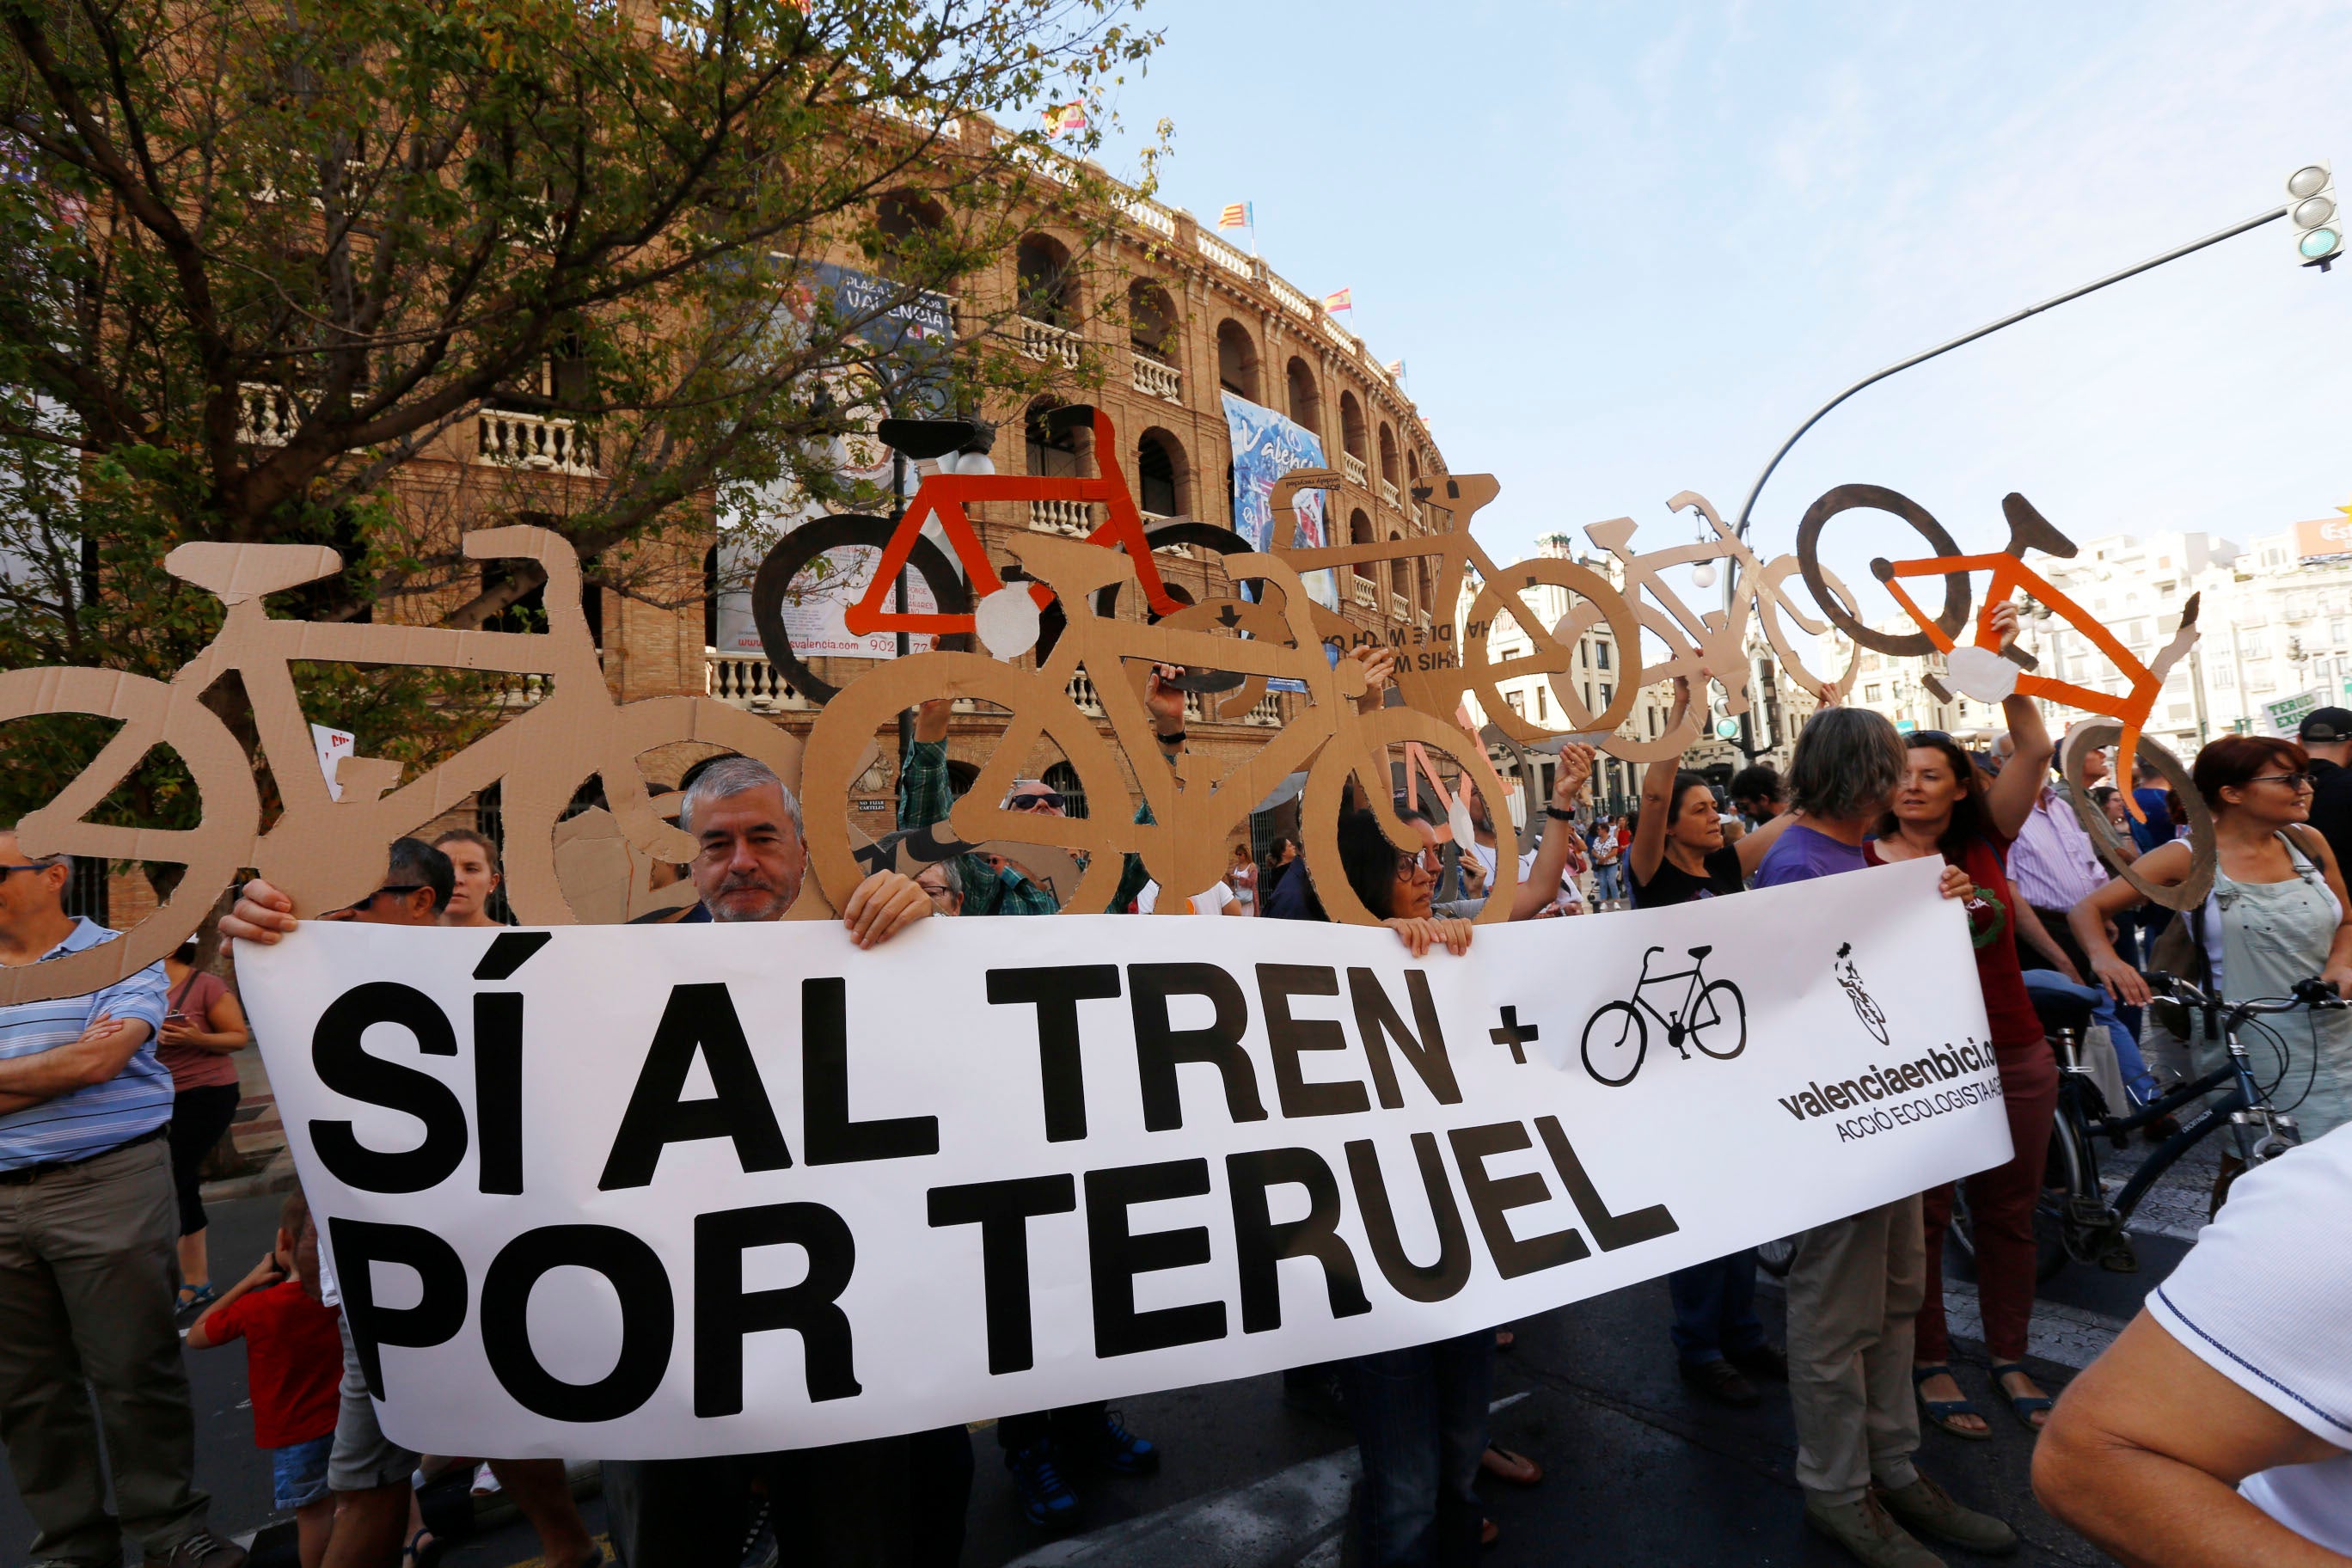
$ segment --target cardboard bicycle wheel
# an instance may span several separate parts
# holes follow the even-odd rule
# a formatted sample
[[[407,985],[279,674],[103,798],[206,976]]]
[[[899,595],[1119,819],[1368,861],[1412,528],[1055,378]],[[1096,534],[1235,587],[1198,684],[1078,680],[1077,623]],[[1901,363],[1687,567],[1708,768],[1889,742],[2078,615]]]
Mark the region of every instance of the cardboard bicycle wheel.
[[[803,745],[795,735],[767,720],[714,699],[679,696],[639,700],[612,710],[609,731],[583,766],[509,777],[503,787],[505,887],[509,904],[525,925],[563,925],[592,922],[602,914],[622,919],[655,906],[646,879],[653,862],[691,860],[692,842],[666,824],[635,829],[616,811],[597,846],[580,843],[580,829],[565,834],[562,814],[590,777],[601,780],[608,805],[619,792],[613,776],[625,767],[635,773],[643,754],[667,745],[698,742],[756,759],[776,772],[787,789],[798,792]],[[641,773],[632,782],[643,788]]]
[[[1929,543],[1934,559],[1955,558],[1963,552],[1946,529],[1922,507],[1898,492],[1874,484],[1850,484],[1832,489],[1815,500],[1800,522],[1795,549],[1801,570],[1822,616],[1857,645],[1892,657],[1924,658],[1940,651],[1936,642],[1924,632],[1896,635],[1875,630],[1863,622],[1852,600],[1840,592],[1834,593],[1820,558],[1820,538],[1831,520],[1849,510],[1866,510],[1885,512],[1902,520]],[[1935,622],[1948,639],[1958,640],[1967,621],[1973,593],[1967,573],[1954,572],[1944,574],[1944,605]],[[1885,564],[1885,555],[1872,560],[1874,574]]]
[[[1613,731],[1632,716],[1642,682],[1638,674],[1642,626],[1635,608],[1598,573],[1569,561],[1538,557],[1510,564],[1482,587],[1473,605],[1464,640],[1462,668],[1442,682],[1427,673],[1400,671],[1397,679],[1412,705],[1425,713],[1450,713],[1458,691],[1466,686],[1491,722],[1524,744],[1548,739],[1559,732],[1514,712],[1501,696],[1497,681],[1513,676],[1497,673],[1489,651],[1497,614],[1508,613],[1523,630],[1537,625],[1537,615],[1518,595],[1528,589],[1544,585],[1561,587],[1584,601],[1609,626],[1624,668],[1612,699],[1600,713],[1566,728],[1576,732]],[[1566,714],[1586,714],[1581,701],[1563,709]],[[1539,672],[1555,677],[1564,672],[1547,669]]]
[[[1374,926],[1382,922],[1355,894],[1339,860],[1338,836],[1341,800],[1350,777],[1358,779],[1385,803],[1392,788],[1389,748],[1413,742],[1454,763],[1462,784],[1477,790],[1497,831],[1499,847],[1509,825],[1508,794],[1475,737],[1409,707],[1383,708],[1342,722],[1337,734],[1319,750],[1310,766],[1302,794],[1303,860],[1317,896],[1329,918],[1342,923]],[[1518,873],[1516,848],[1498,854],[1495,884],[1475,923],[1495,924],[1507,919]],[[1417,844],[1397,843],[1400,852],[1419,847]],[[1372,766],[1380,770],[1371,779],[1362,776]]]
[[[2058,759],[2062,776],[2068,784],[2075,815],[2107,868],[2150,901],[2179,912],[2200,907],[2210,893],[2218,862],[2218,845],[2213,819],[2188,769],[2169,749],[2143,733],[2137,742],[2136,755],[2164,778],[2174,797],[2184,805],[2190,830],[2191,869],[2187,879],[2171,888],[2150,883],[2122,851],[2126,841],[2116,834],[2084,779],[2087,758],[2092,750],[2115,748],[2123,734],[2120,723],[2096,721],[2076,724],[2063,740]],[[2129,778],[2130,770],[2113,758],[2113,777]]]
[[[870,548],[878,561],[896,530],[887,519],[870,515],[842,513],[814,520],[785,534],[764,558],[751,587],[751,609],[763,650],[771,664],[801,694],[820,706],[830,701],[841,689],[819,678],[792,643],[783,613],[800,577],[831,550],[852,547]],[[921,578],[940,613],[967,616],[973,611],[969,586],[945,553],[928,538],[918,536],[908,556],[908,567]]]
[[[121,721],[121,727],[77,777],[48,805],[25,816],[18,826],[18,847],[27,858],[57,854],[181,865],[184,874],[163,903],[110,943],[39,963],[0,968],[0,1005],[93,993],[168,955],[199,928],[215,900],[252,857],[261,805],[249,761],[233,734],[192,689],[123,672],[81,668],[34,668],[0,673],[0,722],[42,715],[76,715]],[[140,763],[159,748],[178,754],[198,789],[202,815],[196,828],[180,830],[115,826],[86,820]]]
[[[1061,899],[1060,912],[1104,912],[1121,879],[1125,841],[1133,835],[1131,795],[1115,755],[1064,689],[1033,671],[971,652],[923,654],[879,668],[850,687],[821,713],[808,738],[803,762],[803,798],[812,803],[804,826],[811,880],[833,910],[840,910],[866,873],[856,854],[863,838],[843,807],[877,734],[895,726],[899,712],[935,697],[970,698],[1017,712],[1044,713],[1042,738],[1058,747],[1079,778],[1092,813],[1088,818],[1036,817],[992,810],[993,803],[960,802],[957,816],[975,811],[990,819],[988,831],[936,830],[935,837],[971,842],[994,840],[1088,852],[1090,858],[1078,886]]]

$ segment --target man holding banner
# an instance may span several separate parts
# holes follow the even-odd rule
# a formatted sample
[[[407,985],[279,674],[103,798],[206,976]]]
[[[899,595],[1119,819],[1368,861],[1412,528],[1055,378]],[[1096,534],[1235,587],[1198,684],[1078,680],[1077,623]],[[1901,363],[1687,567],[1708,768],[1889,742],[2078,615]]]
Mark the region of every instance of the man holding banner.
[[[705,1568],[739,1560],[745,1543],[751,1482],[764,1482],[771,1505],[791,1503],[811,1563],[922,1562],[916,1539],[935,1512],[885,1494],[891,1484],[908,1481],[909,1438],[884,1438],[782,1455],[605,1462],[604,1469],[613,1544],[625,1568]],[[753,759],[728,756],[707,767],[688,791],[678,823],[700,846],[691,874],[711,921],[723,922],[780,921],[799,895],[806,863],[799,803],[772,770]],[[931,899],[911,879],[886,869],[866,879],[850,900],[843,919],[861,949],[877,945],[931,911]],[[219,926],[225,935],[265,947],[297,929],[290,899],[257,879]],[[331,1551],[336,1564],[378,1568],[378,1555],[352,1542],[359,1531],[339,1528]],[[958,1496],[949,1512],[960,1543],[963,1499]],[[355,1395],[372,1428],[373,1403],[363,1387]],[[357,1331],[346,1287],[346,1342]],[[787,1514],[776,1513],[776,1529],[783,1539]],[[352,1268],[337,1258],[339,1277],[350,1280]],[[355,1393],[346,1381],[346,1417]],[[397,1501],[405,1510],[404,1472]],[[376,1431],[378,1449],[394,1452]],[[878,1555],[887,1542],[900,1550]]]

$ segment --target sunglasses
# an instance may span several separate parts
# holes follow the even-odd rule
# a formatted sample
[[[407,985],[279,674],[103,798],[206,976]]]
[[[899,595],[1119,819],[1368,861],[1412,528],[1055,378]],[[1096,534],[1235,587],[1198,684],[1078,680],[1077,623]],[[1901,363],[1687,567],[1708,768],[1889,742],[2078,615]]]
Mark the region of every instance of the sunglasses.
[[[1048,791],[1014,795],[1008,804],[1011,809],[1032,812],[1048,808],[1066,812],[1066,799],[1058,792]]]
[[[2248,784],[2263,782],[2279,782],[2286,784],[2291,788],[2298,790],[2314,787],[2314,776],[2308,773],[2292,773],[2273,775],[2257,775],[2248,780]]]

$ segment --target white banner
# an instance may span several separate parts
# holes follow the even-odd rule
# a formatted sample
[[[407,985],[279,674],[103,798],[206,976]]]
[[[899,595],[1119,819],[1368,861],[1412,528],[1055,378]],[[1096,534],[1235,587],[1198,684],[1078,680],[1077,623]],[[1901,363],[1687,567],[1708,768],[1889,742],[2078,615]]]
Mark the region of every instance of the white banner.
[[[510,933],[311,923],[275,949],[240,948],[239,973],[296,1156],[394,1438],[424,1451],[627,1458],[727,1454],[829,1443],[1252,1373],[1417,1343],[1514,1320],[1852,1213],[2007,1160],[2011,1146],[1965,921],[1931,861],[1658,910],[1480,929],[1469,956],[1413,961],[1389,931],[1305,923],[1103,917],[926,921],[872,952],[853,950],[835,923],[583,928]]]

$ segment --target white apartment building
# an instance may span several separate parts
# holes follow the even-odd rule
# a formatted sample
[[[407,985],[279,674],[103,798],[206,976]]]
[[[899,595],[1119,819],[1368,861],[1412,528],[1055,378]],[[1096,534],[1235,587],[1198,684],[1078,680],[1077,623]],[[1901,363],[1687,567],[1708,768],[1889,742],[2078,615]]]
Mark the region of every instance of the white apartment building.
[[[2308,521],[2256,540],[2249,550],[2204,532],[2166,531],[2139,538],[2116,533],[2084,542],[2071,561],[2034,555],[2028,562],[2145,663],[2172,639],[2191,594],[2199,596],[2198,640],[2168,676],[2146,730],[2187,763],[2208,740],[2231,732],[2292,732],[2300,711],[2326,703],[2352,704],[2352,521]],[[1922,679],[1942,661],[1891,658],[1864,651],[1853,700],[1909,729],[1941,729],[1977,740],[1999,732],[1998,709],[1962,698],[1945,703],[1926,689]],[[2084,633],[2045,605],[2029,606],[2020,639],[2040,660],[2039,672],[2118,695],[2128,689],[2128,680]],[[2079,716],[2045,706],[2054,726]],[[1890,630],[1911,630],[1905,621],[1876,623]]]

